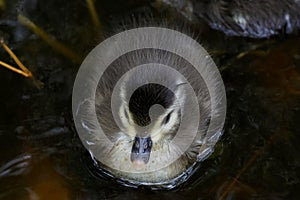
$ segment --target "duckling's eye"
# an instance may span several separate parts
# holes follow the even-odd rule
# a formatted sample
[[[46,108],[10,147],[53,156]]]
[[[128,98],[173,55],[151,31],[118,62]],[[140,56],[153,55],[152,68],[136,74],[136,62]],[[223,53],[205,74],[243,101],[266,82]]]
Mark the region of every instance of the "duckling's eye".
[[[171,115],[173,112],[172,110],[164,119],[162,123],[163,124],[167,124],[169,122]]]
[[[124,108],[124,114],[127,119],[129,119],[129,117],[127,112]]]

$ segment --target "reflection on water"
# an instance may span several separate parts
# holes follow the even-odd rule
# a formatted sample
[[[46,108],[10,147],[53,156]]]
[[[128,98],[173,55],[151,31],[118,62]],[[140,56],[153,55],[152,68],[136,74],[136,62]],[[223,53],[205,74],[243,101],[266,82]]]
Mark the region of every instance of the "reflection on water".
[[[22,60],[45,85],[44,89],[40,90],[35,89],[31,82],[1,67],[0,89],[1,93],[0,103],[1,107],[0,116],[0,199],[148,199],[220,199],[300,199],[299,191],[300,185],[300,108],[300,38],[292,36],[282,39],[276,39],[255,50],[249,51],[246,56],[236,57],[241,52],[245,52],[266,41],[262,40],[258,41],[240,38],[226,38],[218,32],[207,30],[200,35],[204,45],[213,52],[227,52],[213,55],[216,62],[223,69],[221,73],[225,83],[228,101],[228,112],[224,135],[211,158],[202,163],[200,168],[191,179],[178,189],[166,192],[152,191],[146,188],[132,189],[121,186],[98,171],[95,167],[87,152],[83,149],[74,129],[71,114],[71,95],[73,81],[79,65],[58,54],[32,33],[16,22],[16,6],[34,21],[62,42],[73,48],[84,56],[98,41],[92,38],[90,15],[86,12],[84,1],[39,1],[28,0],[22,1],[6,1],[6,10],[1,14],[0,25],[0,33]],[[100,17],[107,23],[105,27],[110,27],[110,19],[127,11],[129,7],[139,9],[140,4],[132,1],[122,8],[112,5],[107,1],[97,2],[98,8],[101,12]],[[12,62],[6,53],[0,49],[1,61]]]
[[[30,163],[29,162],[29,161],[31,157],[32,156],[28,155],[24,154],[26,155],[20,155],[16,158],[15,158],[2,166],[1,165],[0,172],[0,177],[18,176],[27,173],[25,172],[29,170],[27,170]]]

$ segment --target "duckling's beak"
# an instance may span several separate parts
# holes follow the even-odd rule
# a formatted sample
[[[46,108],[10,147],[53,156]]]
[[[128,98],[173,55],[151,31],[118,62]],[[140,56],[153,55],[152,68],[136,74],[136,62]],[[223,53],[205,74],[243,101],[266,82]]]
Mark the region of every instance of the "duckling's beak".
[[[135,168],[135,169],[139,170],[144,169],[149,160],[152,146],[152,141],[150,136],[144,137],[140,137],[136,136],[133,142],[133,144],[131,152],[131,161],[133,164]]]

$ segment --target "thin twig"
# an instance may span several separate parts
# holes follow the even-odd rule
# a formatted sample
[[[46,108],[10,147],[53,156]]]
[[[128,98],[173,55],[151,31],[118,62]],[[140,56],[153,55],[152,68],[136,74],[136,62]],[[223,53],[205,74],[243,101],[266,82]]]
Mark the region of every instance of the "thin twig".
[[[231,190],[238,181],[238,180],[244,173],[257,159],[262,153],[264,149],[272,144],[278,138],[279,134],[280,133],[274,133],[270,138],[265,146],[263,147],[259,150],[254,152],[250,158],[246,163],[241,170],[239,170],[237,174],[227,186],[222,193],[219,199],[219,200],[223,200]]]
[[[23,64],[13,52],[6,44],[7,43],[5,43],[3,38],[0,38],[0,43],[5,50],[12,58],[15,62],[22,70],[23,72],[27,74],[26,78],[27,77],[32,77],[32,74]],[[18,73],[19,73],[17,69],[11,66],[9,68],[6,64],[5,68],[6,67]],[[15,70],[11,69],[14,68]]]
[[[93,22],[96,27],[96,28],[100,28],[101,26],[98,15],[95,8],[94,1],[92,0],[86,0],[87,5]]]
[[[92,19],[93,23],[95,26],[96,31],[99,33],[100,33],[100,37],[104,36],[102,34],[102,26],[100,21],[99,18],[98,14],[95,8],[94,1],[95,0],[86,0],[87,5]]]
[[[5,0],[0,0],[0,11],[5,10],[6,6],[6,4]]]
[[[56,40],[52,37],[46,33],[46,32],[36,25],[29,19],[23,15],[19,13],[18,17],[18,21],[23,25],[30,29],[33,32],[42,38],[46,43],[52,47],[57,51],[70,59],[76,62],[81,63],[83,59],[82,58],[82,57]]]
[[[40,81],[36,79],[28,68],[26,67],[25,66],[14,53],[6,44],[3,38],[0,38],[0,43],[1,45],[4,49],[12,58],[15,62],[21,69],[18,69],[2,61],[0,61],[0,65],[8,69],[25,77],[30,78],[35,86],[39,89],[41,89],[42,88],[44,84]]]
[[[29,77],[29,74],[24,72],[24,71],[18,69],[4,62],[0,61],[0,65],[1,65],[6,68],[21,75],[25,77]]]

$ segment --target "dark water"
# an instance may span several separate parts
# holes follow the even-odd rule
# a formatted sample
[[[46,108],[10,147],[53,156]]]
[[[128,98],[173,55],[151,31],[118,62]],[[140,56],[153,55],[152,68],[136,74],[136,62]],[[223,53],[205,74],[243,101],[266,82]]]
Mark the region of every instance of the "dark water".
[[[201,42],[212,55],[220,69],[226,88],[228,103],[228,111],[224,134],[216,147],[216,151],[184,185],[172,191],[152,191],[143,188],[133,189],[122,186],[98,173],[81,144],[73,127],[71,112],[71,98],[73,82],[80,64],[63,56],[26,28],[17,22],[17,15],[21,12],[54,37],[84,57],[94,46],[100,42],[99,31],[94,29],[85,1],[81,0],[28,0],[24,1],[6,0],[6,6],[0,13],[0,34],[24,63],[44,85],[44,89],[37,89],[31,80],[0,67],[0,106],[0,199],[164,199],[300,199],[300,38],[296,36],[280,36],[272,39],[258,40],[243,38],[226,38],[222,33],[211,30],[206,25],[192,24],[192,30],[198,33]],[[97,1],[97,7],[103,27],[101,31],[108,35],[118,21],[133,12],[152,12],[154,16],[160,16],[160,12],[144,1],[106,1]],[[0,60],[17,66],[1,47],[0,52]],[[169,12],[162,14],[169,21],[174,15]],[[246,56],[238,56],[243,52],[247,52]]]

